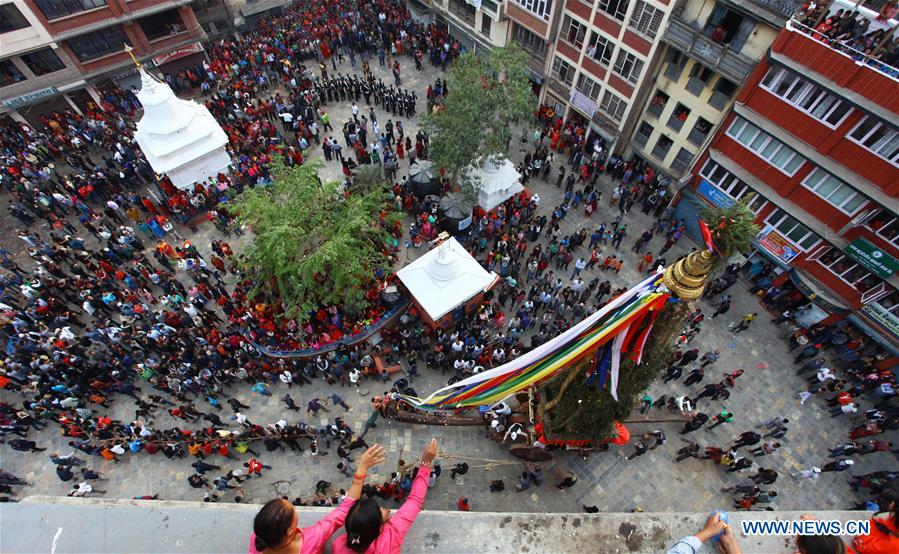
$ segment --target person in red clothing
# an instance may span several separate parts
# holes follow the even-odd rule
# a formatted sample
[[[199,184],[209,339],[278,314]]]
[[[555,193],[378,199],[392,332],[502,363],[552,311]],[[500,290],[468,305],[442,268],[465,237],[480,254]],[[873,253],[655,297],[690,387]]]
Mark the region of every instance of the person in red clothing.
[[[254,530],[248,550],[249,554],[257,554],[261,552],[281,553],[314,554],[321,552],[327,542],[343,523],[349,510],[360,497],[368,469],[385,460],[385,452],[382,446],[377,444],[372,446],[360,457],[355,475],[345,500],[322,520],[309,527],[301,529],[298,526],[298,515],[289,501],[280,498],[274,499],[265,504],[255,517],[253,526]]]
[[[459,499],[457,506],[460,511],[464,511],[466,512],[470,511],[470,505],[467,497],[464,496]]]
[[[405,537],[421,509],[427,492],[432,463],[437,454],[437,440],[432,438],[428,445],[423,451],[409,497],[395,513],[391,514],[391,510],[379,506],[376,501],[370,498],[357,500],[347,514],[345,524],[346,534],[338,537],[333,542],[331,551],[335,554],[350,554],[354,552],[376,554],[398,554]]]
[[[880,506],[883,511],[875,513],[870,520],[870,534],[862,536],[857,536],[853,541],[853,547],[858,554],[893,554],[899,551],[899,510],[899,483],[894,482],[881,493]]]

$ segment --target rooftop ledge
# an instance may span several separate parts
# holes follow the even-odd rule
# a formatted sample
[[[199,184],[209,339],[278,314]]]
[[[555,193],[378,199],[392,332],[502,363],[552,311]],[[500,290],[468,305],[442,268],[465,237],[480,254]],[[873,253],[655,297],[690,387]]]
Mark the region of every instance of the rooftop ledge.
[[[56,554],[109,552],[124,553],[246,553],[253,519],[259,506],[248,504],[207,504],[194,502],[81,499],[63,497],[31,496],[16,504],[0,504],[0,551],[8,554],[23,552],[50,552]],[[479,553],[502,552],[542,553],[663,553],[680,537],[697,532],[708,515],[701,513],[567,513],[553,514],[423,511],[405,540],[404,553]],[[790,537],[739,537],[744,553],[785,554],[795,552]],[[802,512],[735,512],[731,514],[733,525],[744,519],[798,519]],[[866,512],[812,512],[821,519],[866,519],[871,515]],[[300,526],[307,526],[324,515],[328,510],[319,508],[299,508]]]

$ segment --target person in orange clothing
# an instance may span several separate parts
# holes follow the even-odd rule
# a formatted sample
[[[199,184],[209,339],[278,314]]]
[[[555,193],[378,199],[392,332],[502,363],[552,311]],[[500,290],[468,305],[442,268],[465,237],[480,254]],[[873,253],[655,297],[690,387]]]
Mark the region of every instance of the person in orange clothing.
[[[653,255],[651,252],[647,252],[642,258],[640,263],[638,267],[638,271],[642,273],[644,270],[644,268],[652,264],[653,259]]]
[[[870,534],[854,538],[852,545],[857,554],[893,554],[899,551],[899,506],[899,483],[894,482],[881,493],[880,506],[883,511],[875,513],[870,520]]]

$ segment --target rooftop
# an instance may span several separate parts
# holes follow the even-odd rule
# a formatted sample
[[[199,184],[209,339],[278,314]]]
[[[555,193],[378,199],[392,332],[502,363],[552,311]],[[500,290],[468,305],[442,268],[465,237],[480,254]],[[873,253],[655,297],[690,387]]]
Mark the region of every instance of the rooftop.
[[[191,502],[85,499],[35,496],[26,498],[21,503],[0,505],[0,552],[52,552],[56,554],[111,552],[123,553],[152,552],[181,553],[242,553],[247,551],[253,518],[260,506],[249,504],[208,504]],[[627,552],[636,554],[664,552],[681,537],[698,532],[708,513],[586,513],[553,514],[476,512],[423,511],[407,536],[403,553],[526,552],[561,554],[579,552]],[[737,535],[744,553],[793,554],[793,541],[786,537],[745,537]],[[737,512],[730,514],[734,525],[745,519],[798,519],[802,512]],[[815,512],[821,520],[867,519],[870,515],[864,512]],[[320,508],[299,508],[300,526],[307,526],[328,512]],[[713,552],[706,547],[700,552]]]

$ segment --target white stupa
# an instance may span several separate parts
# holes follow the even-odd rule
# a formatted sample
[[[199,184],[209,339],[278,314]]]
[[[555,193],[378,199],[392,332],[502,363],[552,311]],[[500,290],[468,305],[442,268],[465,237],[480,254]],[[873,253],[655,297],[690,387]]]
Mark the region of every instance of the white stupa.
[[[524,189],[519,180],[521,176],[511,161],[504,159],[499,165],[489,160],[485,161],[481,167],[476,170],[480,182],[477,193],[478,205],[484,210],[489,212]]]
[[[494,285],[499,278],[494,272],[487,272],[454,237],[449,237],[439,245],[398,271],[397,276],[409,291],[417,304],[434,323],[444,316]]]
[[[136,94],[144,109],[143,116],[137,124],[135,139],[156,174],[168,176],[178,189],[187,189],[198,183],[227,171],[232,161],[225,148],[228,141],[227,136],[206,107],[192,100],[183,100],[176,97],[169,85],[150,75],[138,63],[138,68],[141,79],[141,90]]]

